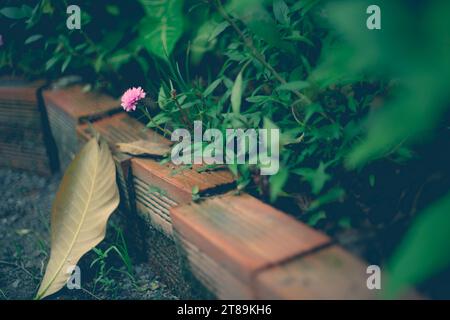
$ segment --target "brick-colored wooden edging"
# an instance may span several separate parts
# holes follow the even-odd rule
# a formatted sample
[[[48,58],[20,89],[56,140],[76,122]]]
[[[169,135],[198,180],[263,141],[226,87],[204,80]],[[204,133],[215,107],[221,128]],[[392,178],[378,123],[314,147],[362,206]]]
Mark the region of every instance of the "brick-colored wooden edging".
[[[20,78],[6,77],[1,77],[0,83],[0,166],[4,166],[32,171],[45,175],[49,175],[58,169],[57,159],[54,155],[55,149],[51,136],[47,119],[41,96],[41,89],[46,82],[40,81],[29,82]]]
[[[216,197],[197,204],[193,203],[172,209],[171,213],[177,238],[185,249],[191,270],[215,296],[221,299],[364,299],[373,298],[373,293],[366,287],[366,264],[332,243],[328,237],[310,228],[282,212],[247,194]]]
[[[225,299],[366,299],[374,297],[372,292],[366,288],[366,264],[332,243],[328,237],[308,227],[282,212],[247,194],[214,196],[198,203],[192,203],[192,188],[197,185],[204,198],[227,189],[233,182],[232,176],[225,171],[200,173],[191,169],[184,170],[169,163],[162,164],[154,159],[137,158],[118,153],[114,146],[118,142],[126,142],[144,138],[143,134],[150,140],[166,143],[163,138],[157,139],[153,131],[146,130],[143,125],[124,114],[120,114],[94,122],[92,126],[111,145],[116,163],[122,163],[118,168],[131,167],[130,180],[126,179],[136,202],[136,209],[139,219],[138,223],[146,226],[145,231],[134,236],[144,236],[144,241],[135,241],[148,260],[150,268],[183,297],[214,297]],[[88,138],[89,127],[85,125],[78,128],[79,135]],[[201,285],[200,291],[197,284],[186,281],[193,275]]]
[[[197,185],[200,195],[205,195],[216,190],[229,188],[233,183],[233,177],[228,171],[206,172],[198,172],[194,170],[183,170],[167,163],[162,165],[157,159],[141,158],[134,158],[117,150],[116,144],[122,142],[129,142],[144,139],[163,145],[169,145],[170,141],[157,134],[126,114],[121,113],[89,123],[77,126],[78,139],[81,145],[90,139],[95,131],[109,144],[117,167],[117,178],[121,195],[121,209],[126,212],[126,233],[128,242],[132,245],[135,253],[135,258],[143,258],[147,259],[151,268],[182,297],[189,298],[193,296],[191,285],[183,278],[182,261],[172,235],[172,227],[169,214],[169,209],[174,206],[190,202],[192,198],[192,188]]]
[[[148,259],[149,267],[157,274],[183,298],[256,299],[371,299],[376,296],[367,287],[367,264],[335,244],[326,236],[278,210],[247,194],[237,195],[229,192],[224,195],[217,195],[229,191],[233,183],[233,176],[226,170],[199,172],[198,168],[184,169],[168,163],[161,163],[156,159],[134,157],[118,152],[115,143],[146,139],[165,144],[169,142],[126,114],[109,115],[107,111],[99,121],[97,115],[91,125],[79,125],[81,117],[72,117],[72,127],[64,133],[70,136],[77,132],[80,143],[87,141],[92,135],[92,129],[110,144],[117,169],[123,210],[130,221],[134,221],[126,231],[134,240],[132,250],[139,252],[139,256]],[[192,202],[192,189],[197,187],[203,200]],[[55,109],[64,104],[63,100],[51,100]]]
[[[131,211],[134,205],[131,201],[130,194],[129,185],[127,181],[130,177],[131,156],[127,154],[117,151],[116,143],[126,143],[144,139],[162,144],[168,144],[168,141],[153,131],[145,128],[141,123],[124,113],[119,113],[109,117],[90,123],[79,125],[76,129],[80,147],[93,137],[94,132],[99,134],[109,145],[113,155],[117,170],[117,176],[121,198],[121,204],[124,205],[125,209]]]
[[[209,295],[201,285],[191,279],[189,271],[185,267],[182,252],[174,240],[172,224],[169,212],[170,208],[189,203],[192,199],[192,191],[194,187],[198,187],[200,196],[204,196],[224,190],[228,190],[234,183],[232,175],[228,171],[222,170],[211,172],[199,172],[195,169],[183,169],[168,163],[163,164],[151,159],[132,158],[131,162],[133,177],[133,181],[136,203],[136,211],[141,221],[147,225],[145,237],[146,255],[152,268],[168,285],[174,289],[181,298],[201,298]]]
[[[77,125],[89,121],[94,121],[102,118],[117,112],[121,109],[119,101],[109,96],[97,93],[88,92],[84,92],[82,85],[74,85],[69,87],[45,90],[43,96],[52,133],[57,146],[60,165],[64,170],[78,151],[78,145],[76,129]]]

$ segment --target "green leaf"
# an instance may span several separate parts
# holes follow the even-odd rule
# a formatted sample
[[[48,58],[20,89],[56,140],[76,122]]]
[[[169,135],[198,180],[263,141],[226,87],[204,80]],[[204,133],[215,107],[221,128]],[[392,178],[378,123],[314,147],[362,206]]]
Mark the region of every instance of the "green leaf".
[[[400,294],[402,289],[419,284],[431,276],[442,270],[450,264],[450,234],[449,230],[450,222],[450,193],[446,193],[448,194],[423,211],[415,220],[391,259],[389,266],[390,277],[387,283],[385,294],[387,298],[392,298]]]
[[[289,82],[281,85],[277,87],[277,90],[291,90],[289,91],[296,90],[301,90],[306,88],[310,86],[310,85],[308,82],[304,81],[292,81],[294,82]]]
[[[215,26],[215,27],[211,33],[208,39],[208,41],[211,41],[216,38],[229,26],[229,23],[227,21],[223,21]]]
[[[49,70],[59,61],[60,57],[58,56],[54,56],[46,62],[45,70]]]
[[[198,64],[201,60],[206,52],[213,49],[217,41],[213,37],[212,33],[218,25],[217,23],[212,20],[204,22],[199,28],[198,26],[196,36],[192,40],[190,44],[190,52],[191,60],[193,64]]]
[[[152,128],[157,126],[158,125],[164,124],[170,121],[172,118],[167,115],[163,113],[160,113],[154,117],[147,125],[148,128]]]
[[[164,89],[163,86],[161,86],[159,91],[158,98],[158,104],[161,109],[165,109],[164,108],[167,104],[167,97]]]
[[[182,14],[183,0],[167,0],[163,1],[151,0],[140,0],[141,4],[144,6],[146,15],[143,19],[140,26],[140,34],[139,38],[145,48],[150,52],[161,58],[166,59],[171,53],[176,43],[182,34],[183,32],[183,16]]]
[[[217,79],[209,85],[205,91],[204,90],[203,96],[206,97],[210,95],[217,87],[222,81],[222,79],[220,78],[218,79]]]
[[[312,214],[310,218],[308,220],[308,225],[313,226],[313,227],[317,225],[320,220],[326,219],[326,212],[324,211],[320,211]]]
[[[270,118],[266,117],[264,117],[263,122],[263,128],[269,130],[269,131],[275,129],[279,129],[279,128]]]
[[[345,229],[350,229],[352,227],[351,218],[349,217],[343,217],[341,218],[340,218],[338,222],[339,226]]]
[[[313,47],[314,47],[314,43],[311,40],[304,36],[302,36],[298,30],[294,30],[291,35],[286,36],[284,39],[287,40],[294,41],[303,42]]]
[[[113,67],[116,71],[117,70],[131,59],[133,55],[132,54],[128,52],[124,52],[121,50],[109,58],[108,61]],[[104,59],[103,55],[100,55],[98,59],[98,63],[101,65],[99,66],[103,65]]]
[[[285,185],[286,184],[289,177],[289,173],[287,169],[284,167],[279,170],[277,174],[274,175],[269,178],[270,186],[270,198],[271,202],[275,202],[280,193],[282,193],[283,190],[282,190]]]
[[[243,83],[243,79],[242,70],[240,71],[233,85],[231,96],[231,101],[232,109],[235,114],[240,114],[240,111],[242,99]]]
[[[279,32],[275,21],[264,6],[263,1],[257,0],[248,0],[244,1],[240,0],[233,0],[226,8],[227,11],[234,16],[242,20],[252,32],[266,41],[270,45],[282,48],[286,44],[281,41],[281,36]]]
[[[44,36],[40,34],[35,34],[37,35],[33,35],[29,37],[25,40],[24,44],[29,44],[34,42],[42,38]]]
[[[371,187],[374,187],[375,183],[375,175],[371,174],[370,176],[369,174],[369,183]]]
[[[326,165],[321,161],[319,167],[316,169],[306,168],[296,169],[291,172],[299,175],[303,177],[303,180],[307,181],[311,186],[313,194],[318,194],[320,192],[327,181],[332,177],[326,173]]]
[[[290,23],[289,12],[290,14],[289,8],[286,3],[282,0],[274,0],[273,3],[273,9],[274,15],[278,22],[285,25],[289,25]]]
[[[312,201],[308,209],[309,210],[315,210],[320,207],[327,204],[332,203],[336,201],[342,200],[345,195],[345,191],[341,188],[337,187],[332,189],[323,195],[319,197]]]
[[[320,104],[315,103],[308,105],[306,108],[305,114],[305,118],[304,121],[306,122],[315,114],[323,111],[323,110]]]
[[[64,72],[70,63],[72,59],[72,56],[68,56],[65,60],[63,64],[62,63],[61,71],[63,74]]]
[[[107,5],[106,7],[106,11],[110,14],[114,16],[118,16],[120,14],[120,10],[118,6],[114,5]]]
[[[0,13],[6,17],[12,19],[21,19],[29,17],[31,17],[32,13],[32,8],[26,5],[22,5],[19,9],[19,7],[5,7],[0,10]]]
[[[246,102],[247,101],[251,103],[259,103],[257,104],[263,103],[269,101],[271,97],[269,96],[256,95],[258,96],[254,96],[246,98]]]

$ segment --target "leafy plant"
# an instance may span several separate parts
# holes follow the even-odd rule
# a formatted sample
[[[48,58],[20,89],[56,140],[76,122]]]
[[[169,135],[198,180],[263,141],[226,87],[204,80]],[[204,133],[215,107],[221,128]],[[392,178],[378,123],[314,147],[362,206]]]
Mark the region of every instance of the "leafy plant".
[[[132,261],[129,255],[128,248],[123,235],[123,231],[117,226],[113,225],[116,232],[116,237],[115,244],[111,245],[105,250],[98,248],[93,248],[93,250],[97,256],[92,262],[90,266],[92,268],[97,267],[96,276],[94,280],[94,293],[98,284],[106,291],[113,289],[115,284],[114,273],[123,273],[135,283]],[[109,265],[108,260],[110,253],[115,253],[119,259],[127,269],[125,271],[112,265]]]
[[[183,0],[168,0],[164,1],[150,0],[140,0],[145,10],[145,17],[141,22],[140,29],[140,34],[138,39],[148,51],[163,59],[167,59],[172,52],[177,41],[183,33],[183,17],[182,12]]]

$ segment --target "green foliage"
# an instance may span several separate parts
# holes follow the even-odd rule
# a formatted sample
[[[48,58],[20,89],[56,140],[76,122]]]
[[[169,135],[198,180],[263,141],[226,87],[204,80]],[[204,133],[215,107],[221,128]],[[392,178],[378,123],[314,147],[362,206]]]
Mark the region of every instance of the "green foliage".
[[[441,271],[450,264],[450,252],[448,248],[450,241],[449,224],[450,226],[450,194],[448,194],[429,207],[419,215],[410,229],[394,255],[390,264],[390,278],[385,293],[387,298],[391,298],[397,296],[401,291],[409,286],[419,284],[431,276]]]
[[[242,72],[241,70],[236,78],[235,83],[234,81],[233,88],[231,94],[231,103],[233,112],[237,115],[240,114],[241,103],[242,99],[243,83],[243,77]]]
[[[348,157],[347,164],[351,167],[360,166],[371,160],[382,157],[402,144],[416,141],[438,124],[440,117],[448,106],[448,81],[450,74],[449,44],[445,41],[450,37],[449,11],[450,6],[449,2],[435,2],[414,7],[406,1],[380,1],[379,5],[383,7],[383,23],[384,27],[382,32],[373,32],[359,26],[364,25],[365,17],[357,14],[369,5],[371,1],[340,1],[329,4],[330,22],[347,42],[335,43],[324,51],[324,63],[317,71],[316,81],[326,81],[330,74],[341,74],[340,82],[349,79],[361,79],[368,74],[386,79],[395,79],[402,92],[388,100],[381,110],[377,111],[374,118],[369,125],[367,136],[363,141],[357,144]],[[407,29],[412,27],[419,32],[414,33]],[[403,125],[396,125],[401,117]],[[347,19],[351,16],[360,18]]]
[[[100,248],[93,248],[94,253],[96,254],[96,258],[91,262],[90,267],[92,268],[96,268],[96,275],[94,281],[94,288],[94,293],[98,285],[104,290],[109,291],[114,290],[117,284],[113,277],[114,273],[123,273],[134,282],[135,280],[133,274],[134,274],[132,262],[128,252],[128,248],[123,235],[121,228],[113,224],[112,225],[116,232],[116,238],[114,243],[104,250]],[[125,271],[123,268],[117,266],[117,263],[112,263],[111,254],[112,252],[125,267]]]
[[[29,6],[25,5],[20,6],[22,7],[5,7],[0,10],[0,14],[10,19],[19,19],[28,18],[32,15],[32,10]]]
[[[348,19],[349,16],[358,17],[358,13],[369,5],[369,1],[339,1],[329,4],[330,20],[337,33],[344,42],[334,43],[326,48],[323,55],[323,60],[313,76],[317,82],[328,83],[330,75],[342,75],[334,79],[340,82],[353,81],[370,77],[381,79],[395,79],[395,84],[391,83],[387,88],[390,94],[382,98],[387,99],[380,109],[374,110],[371,119],[367,123],[368,130],[363,139],[356,143],[346,157],[346,163],[349,168],[361,167],[374,160],[388,157],[395,153],[401,154],[406,146],[429,140],[434,128],[447,125],[442,118],[449,106],[448,88],[450,84],[450,3],[445,1],[427,2],[421,1],[415,6],[406,1],[379,1],[378,5],[383,8],[383,32],[372,32],[360,27],[365,22],[361,19]],[[390,266],[391,273],[386,293],[388,297],[395,297],[406,287],[419,284],[450,264],[450,256],[445,248],[450,245],[449,226],[450,197],[447,195],[419,215],[392,258]],[[370,185],[375,186],[375,176],[369,175]]]
[[[139,28],[139,36],[138,41],[150,52],[165,60],[171,53],[177,41],[183,33],[183,19],[182,10],[183,0],[167,0],[163,1],[157,0],[140,0],[145,10],[145,16]]]

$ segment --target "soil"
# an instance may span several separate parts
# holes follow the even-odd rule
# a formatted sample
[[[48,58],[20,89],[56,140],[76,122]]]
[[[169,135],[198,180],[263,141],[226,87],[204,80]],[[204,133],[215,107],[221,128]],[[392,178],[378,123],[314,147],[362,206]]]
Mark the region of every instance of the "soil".
[[[14,171],[9,169],[0,169],[0,300],[27,299],[33,299],[44,273],[49,254],[50,231],[49,224],[51,205],[61,177],[60,173],[47,179],[27,172]],[[73,300],[88,299],[147,299],[151,300],[162,299],[178,299],[148,268],[148,264],[131,264],[131,270],[127,271],[126,266],[113,251],[104,259],[90,266],[99,255],[92,251],[81,259],[79,263],[81,274],[81,290],[65,288],[48,299],[69,299]],[[118,246],[117,237],[120,223],[118,215],[114,214],[109,222],[106,239],[97,248],[104,251],[114,245]]]

